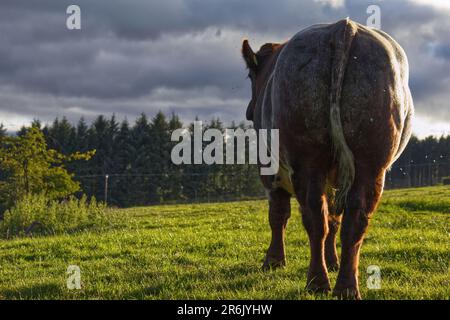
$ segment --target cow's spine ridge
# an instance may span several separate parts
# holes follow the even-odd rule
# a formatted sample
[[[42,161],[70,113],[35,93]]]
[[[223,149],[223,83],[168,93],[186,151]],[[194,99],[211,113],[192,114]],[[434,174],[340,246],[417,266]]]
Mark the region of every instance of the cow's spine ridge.
[[[336,23],[336,27],[331,36],[332,58],[331,70],[330,111],[330,129],[331,139],[333,144],[335,157],[338,165],[337,180],[337,189],[335,201],[338,212],[342,212],[345,206],[347,195],[351,188],[355,177],[355,166],[353,154],[347,144],[344,134],[340,112],[340,102],[345,72],[350,52],[351,45],[357,31],[357,26],[348,18]]]

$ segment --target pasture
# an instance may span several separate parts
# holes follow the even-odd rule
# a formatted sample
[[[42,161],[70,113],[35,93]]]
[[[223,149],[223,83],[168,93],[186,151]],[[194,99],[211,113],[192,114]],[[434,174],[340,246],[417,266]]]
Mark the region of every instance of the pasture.
[[[318,296],[309,294],[304,289],[309,258],[309,246],[296,201],[292,200],[293,208],[287,231],[287,268],[270,272],[259,271],[270,239],[270,229],[268,223],[267,200],[238,202],[157,206],[115,210],[122,217],[103,229],[54,236],[0,240],[0,299],[330,299],[332,295]],[[386,191],[379,207],[372,220],[361,254],[360,285],[363,299],[450,299],[449,259],[450,255],[450,186]],[[78,265],[81,270],[82,289],[68,290],[66,284],[68,265]],[[369,290],[366,285],[368,275],[365,271],[370,264],[381,267],[381,290]],[[330,276],[333,286],[337,273],[331,271]]]

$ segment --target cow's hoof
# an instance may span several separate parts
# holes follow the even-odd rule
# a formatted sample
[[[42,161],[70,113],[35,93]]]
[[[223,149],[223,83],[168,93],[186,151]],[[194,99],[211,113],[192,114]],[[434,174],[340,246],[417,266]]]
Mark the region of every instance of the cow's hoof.
[[[273,270],[276,269],[284,267],[286,264],[286,260],[285,258],[279,259],[274,258],[266,256],[266,257],[262,266],[262,270],[265,271]]]
[[[306,291],[313,294],[328,294],[331,290],[330,284],[328,278],[324,279],[314,278],[316,279],[309,280],[306,286]]]
[[[361,300],[361,297],[358,288],[352,287],[348,287],[350,288],[334,288],[333,292],[333,296],[336,297],[341,300]]]
[[[313,284],[310,284],[306,286],[306,291],[311,294],[326,294],[330,293],[331,289],[330,286],[317,286]]]
[[[316,276],[312,276],[310,275],[308,276],[308,280],[306,284],[306,291],[310,292],[311,293],[327,293],[331,291],[330,282],[326,274],[320,274]]]
[[[327,263],[327,270],[332,272],[336,272],[339,271],[339,263],[337,262],[329,262],[331,263]]]

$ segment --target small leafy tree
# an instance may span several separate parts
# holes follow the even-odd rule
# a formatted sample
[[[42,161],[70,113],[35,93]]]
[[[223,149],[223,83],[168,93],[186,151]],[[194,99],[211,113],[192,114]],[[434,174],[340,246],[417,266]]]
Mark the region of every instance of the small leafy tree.
[[[78,152],[68,155],[64,155],[52,149],[48,149],[45,138],[41,130],[37,126],[33,126],[26,129],[21,135],[13,137],[4,136],[0,138],[0,167],[4,174],[2,181],[0,181],[0,202],[3,210],[10,207],[18,200],[26,195],[43,193],[50,199],[56,199],[66,197],[78,191],[80,187],[78,183],[73,180],[73,175],[67,172],[64,166],[65,163],[78,160],[88,160],[95,154],[95,150],[82,153]]]

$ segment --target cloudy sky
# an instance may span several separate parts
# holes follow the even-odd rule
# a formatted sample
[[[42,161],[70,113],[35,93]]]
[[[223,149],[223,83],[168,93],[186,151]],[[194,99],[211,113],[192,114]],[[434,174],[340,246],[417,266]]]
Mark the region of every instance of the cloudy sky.
[[[77,0],[0,0],[0,122],[12,131],[36,118],[46,122],[65,115],[74,122],[82,116],[89,120],[99,114],[112,114],[132,120],[142,112],[152,115],[159,110],[179,113],[184,121],[191,121],[197,114],[203,121],[217,116],[226,121],[243,120],[250,95],[250,86],[240,54],[240,45],[243,38],[248,38],[255,49],[265,42],[280,42],[288,39],[298,31],[312,24],[335,21],[348,16],[355,21],[366,24],[368,4],[378,4],[381,9],[381,28],[393,36],[404,48],[409,58],[411,72],[410,83],[416,107],[415,132],[418,136],[450,134],[450,0],[271,0]],[[81,30],[67,30],[66,25],[66,9],[72,3],[81,7]]]

